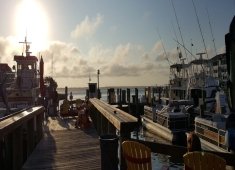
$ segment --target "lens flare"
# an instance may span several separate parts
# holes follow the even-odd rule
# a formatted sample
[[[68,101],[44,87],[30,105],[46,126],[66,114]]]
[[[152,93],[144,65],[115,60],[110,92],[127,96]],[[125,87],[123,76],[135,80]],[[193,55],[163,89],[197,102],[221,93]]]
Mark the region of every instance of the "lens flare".
[[[31,49],[30,51],[37,52],[39,52],[46,48],[48,44],[48,34],[49,30],[48,19],[46,13],[38,1],[34,0],[22,0],[18,7],[16,11],[15,20],[15,30],[17,39],[20,41],[24,40],[24,37],[27,36],[28,41],[32,42]]]

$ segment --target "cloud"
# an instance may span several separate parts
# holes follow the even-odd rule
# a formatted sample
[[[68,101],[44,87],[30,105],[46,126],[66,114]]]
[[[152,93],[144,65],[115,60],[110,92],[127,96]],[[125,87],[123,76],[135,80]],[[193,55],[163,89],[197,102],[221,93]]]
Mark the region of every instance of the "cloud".
[[[154,45],[152,49],[152,53],[153,52],[157,53],[163,51],[163,47],[161,41],[157,41]]]
[[[14,37],[10,36],[7,37],[0,37],[0,63],[8,63],[9,66],[11,66],[15,64],[13,60],[13,56],[17,54],[18,54],[18,55],[22,53],[22,48],[19,47],[23,47],[17,43],[14,42],[18,42]]]
[[[167,75],[169,71],[169,66],[166,64],[160,64],[161,62],[155,62],[155,56],[143,50],[144,48],[140,45],[135,45],[130,43],[124,44],[120,44],[114,48],[106,48],[101,45],[98,45],[91,48],[87,53],[83,54],[80,53],[80,49],[73,44],[68,44],[61,42],[52,42],[48,50],[43,53],[45,54],[44,64],[46,68],[44,72],[48,75],[50,75],[52,71],[52,54],[53,56],[53,76],[57,78],[86,78],[90,75],[94,77],[97,73],[97,70],[100,69],[102,76],[110,79],[115,78],[128,77],[132,78],[140,76],[153,76],[161,74],[163,75]],[[161,73],[165,71],[165,74]]]
[[[107,48],[100,44],[95,45],[87,51],[83,52],[77,44],[67,43],[59,41],[54,41],[49,44],[48,48],[40,53],[44,60],[45,76],[53,76],[57,82],[58,79],[59,86],[62,87],[65,85],[77,87],[74,85],[68,84],[69,81],[75,84],[78,82],[83,81],[84,85],[81,86],[86,86],[89,75],[91,75],[93,81],[96,77],[98,68],[100,70],[102,82],[108,85],[113,82],[121,83],[126,82],[128,84],[127,80],[134,84],[143,83],[151,85],[148,82],[158,79],[161,80],[158,84],[163,83],[165,78],[167,82],[169,71],[169,66],[164,62],[160,61],[156,61],[156,52],[148,51],[140,44],[131,44],[133,43],[120,44],[112,48]],[[0,38],[0,52],[1,56],[4,56],[4,61],[11,61],[10,67],[14,64],[13,58],[14,54],[21,54],[16,50],[20,51],[23,50],[19,44],[20,50],[12,46],[12,41],[8,38]],[[164,78],[160,77],[164,76]]]
[[[75,29],[71,32],[71,37],[74,38],[78,39],[84,36],[88,36],[94,34],[97,29],[103,21],[103,16],[102,16],[99,14],[97,14],[96,18],[92,20],[93,19],[90,19],[87,15],[82,22],[77,25]]]

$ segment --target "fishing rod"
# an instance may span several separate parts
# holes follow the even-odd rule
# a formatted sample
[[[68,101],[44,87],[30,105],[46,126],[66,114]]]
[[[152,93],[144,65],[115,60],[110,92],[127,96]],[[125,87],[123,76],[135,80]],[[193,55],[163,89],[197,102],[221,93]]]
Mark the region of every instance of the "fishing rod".
[[[209,22],[210,30],[211,34],[214,47],[215,53],[217,56],[217,49],[216,48],[214,34],[213,33],[211,24],[209,15],[208,8],[206,8],[208,18]]]
[[[175,41],[181,46],[188,52],[190,53],[188,54],[190,54],[196,59],[198,58],[194,55],[185,47],[179,42],[173,38],[174,42]],[[203,65],[201,63],[202,70],[205,71]]]
[[[173,38],[174,42],[175,41],[181,46],[191,55],[195,58],[193,59],[197,59],[197,57],[190,52],[186,47],[177,40]]]
[[[181,31],[180,26],[178,21],[178,17],[177,16],[175,7],[173,1],[171,0],[171,2],[174,12],[176,19],[176,20],[178,27],[181,39],[181,40],[183,44],[183,46],[185,46],[184,42]],[[187,60],[187,54],[185,49],[184,52],[185,50],[185,56]]]
[[[205,52],[207,56],[207,59],[209,59],[207,51],[205,42],[201,27],[199,20],[199,18],[197,12],[196,7],[194,3],[194,0],[192,0],[193,5],[195,13],[197,20],[197,21],[199,28],[203,43]]]
[[[161,42],[161,44],[163,48],[166,60],[168,61],[169,66],[172,64],[174,64],[170,62],[167,56],[167,54],[163,43],[158,29],[157,27],[157,32]]]
[[[179,43],[175,43],[177,44],[177,51],[179,54],[179,59],[183,58],[182,57],[182,53],[180,48],[178,44]],[[174,26],[173,22],[171,22],[172,26],[173,32],[177,41],[178,41],[178,39]]]

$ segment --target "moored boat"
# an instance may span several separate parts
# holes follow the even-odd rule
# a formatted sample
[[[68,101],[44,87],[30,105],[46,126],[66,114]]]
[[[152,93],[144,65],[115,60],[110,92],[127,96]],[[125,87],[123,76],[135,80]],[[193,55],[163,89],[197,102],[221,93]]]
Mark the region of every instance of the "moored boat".
[[[216,98],[215,113],[209,112],[209,114],[201,115],[200,117],[196,117],[195,122],[195,132],[201,137],[201,142],[214,150],[226,152],[235,151],[235,94],[235,88],[234,84],[235,80],[235,66],[234,68],[235,60],[235,16],[230,25],[229,33],[225,35],[226,49],[226,53],[227,67],[229,78],[228,83],[228,100],[226,95],[222,92],[216,92]]]
[[[167,105],[163,106],[163,108],[159,110],[157,109],[146,106],[144,107],[145,111],[145,115],[142,118],[142,123],[145,128],[155,134],[160,136],[165,139],[173,143],[173,144],[184,145],[186,140],[185,132],[187,132],[190,128],[190,115],[187,111],[192,105],[192,101],[184,100],[169,100]]]

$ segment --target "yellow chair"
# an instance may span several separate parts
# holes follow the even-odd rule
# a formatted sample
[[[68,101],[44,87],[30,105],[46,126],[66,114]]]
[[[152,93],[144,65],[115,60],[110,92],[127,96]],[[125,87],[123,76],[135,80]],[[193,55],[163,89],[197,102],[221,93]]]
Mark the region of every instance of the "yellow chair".
[[[122,143],[122,147],[123,155],[126,161],[127,167],[128,170],[150,170],[152,169],[151,160],[151,149],[146,146],[140,143],[133,141],[125,141]]]
[[[189,152],[187,153],[183,156],[185,167],[186,170],[188,169],[193,170],[225,170],[226,168],[226,161],[222,158],[216,155],[211,153],[195,151],[196,152]]]

